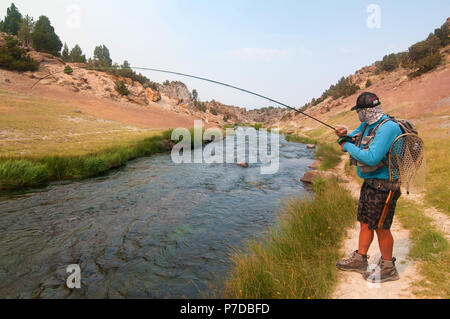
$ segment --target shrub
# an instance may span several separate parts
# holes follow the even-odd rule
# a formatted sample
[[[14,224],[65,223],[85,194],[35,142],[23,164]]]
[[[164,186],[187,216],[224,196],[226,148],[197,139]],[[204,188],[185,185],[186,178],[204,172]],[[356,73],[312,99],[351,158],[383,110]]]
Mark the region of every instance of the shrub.
[[[155,91],[158,91],[158,85],[157,83],[152,81],[149,81],[145,83],[144,86],[145,88],[149,88]]]
[[[204,103],[198,101],[194,101],[194,104],[197,109],[203,112],[206,112],[207,109]]]
[[[376,65],[376,73],[381,73],[382,71],[391,72],[397,69],[399,65],[399,60],[397,55],[395,53],[384,56],[382,61],[377,61],[375,65]]]
[[[130,93],[128,89],[123,81],[116,81],[115,84],[115,88],[118,93],[122,96],[126,96]]]
[[[20,42],[13,37],[9,36],[5,38],[6,43],[0,47],[0,68],[11,70],[24,71],[36,71],[39,66],[39,62],[33,60],[26,54],[26,50],[20,47]]]
[[[430,34],[426,40],[417,43],[408,48],[408,52],[409,58],[415,63],[423,59],[429,55],[433,54],[438,51],[439,51],[440,43],[440,39],[432,34]]]
[[[371,80],[369,78],[366,82],[365,87],[367,88],[371,86],[372,84]]]
[[[337,99],[340,97],[346,97],[351,95],[358,91],[360,87],[352,82],[351,77],[342,77],[335,85],[331,85],[329,89],[323,93],[322,97],[320,98],[325,99],[329,96],[333,96],[333,99]]]
[[[409,77],[412,78],[419,76],[422,74],[432,70],[440,64],[442,60],[442,56],[440,52],[438,51],[433,54],[428,55],[422,59],[417,62],[416,61],[415,67],[416,65],[417,70],[409,74]]]
[[[435,30],[434,34],[439,38],[441,42],[441,46],[444,47],[449,44],[450,44],[450,32],[449,27],[450,27],[448,22],[445,22],[440,28],[436,29]]]
[[[64,73],[69,75],[73,73],[73,69],[69,66],[66,66],[64,70]]]
[[[152,82],[146,77],[140,73],[139,74],[134,71],[130,68],[117,68],[113,69],[105,69],[104,71],[111,74],[125,78],[129,78],[133,80],[134,81],[138,82],[144,86],[148,85],[150,83],[155,83],[153,82]],[[149,85],[153,85],[155,84],[151,84]]]

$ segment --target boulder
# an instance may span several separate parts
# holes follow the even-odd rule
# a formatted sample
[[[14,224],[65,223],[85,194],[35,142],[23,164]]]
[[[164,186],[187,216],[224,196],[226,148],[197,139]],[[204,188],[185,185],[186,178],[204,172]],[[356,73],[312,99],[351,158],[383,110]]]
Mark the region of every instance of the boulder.
[[[309,167],[310,169],[317,170],[319,169],[321,164],[321,160],[319,159],[318,159],[312,163]]]
[[[306,145],[307,149],[315,149],[316,147],[316,145],[314,144],[308,144]]]
[[[240,167],[247,168],[249,167],[248,163],[244,162],[239,163],[235,164]]]
[[[145,91],[145,95],[147,100],[153,102],[157,102],[161,100],[161,96],[159,92],[151,89],[152,88],[146,88]]]
[[[28,51],[28,56],[35,61],[40,63],[44,61],[44,57],[38,52],[34,51],[30,51],[29,53]]]
[[[313,170],[305,173],[303,177],[301,179],[302,182],[311,184],[312,183],[313,183],[315,179],[320,178],[325,179],[333,177],[338,177],[338,175],[336,173],[324,171]]]
[[[165,141],[161,141],[157,142],[158,146],[159,146],[166,151],[171,151],[174,145],[174,142],[170,140],[163,140]]]

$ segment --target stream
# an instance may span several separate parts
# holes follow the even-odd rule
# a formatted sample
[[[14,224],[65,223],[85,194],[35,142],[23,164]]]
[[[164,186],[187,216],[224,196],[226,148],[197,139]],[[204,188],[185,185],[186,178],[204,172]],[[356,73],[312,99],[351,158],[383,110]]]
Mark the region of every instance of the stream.
[[[133,160],[124,167],[97,178],[51,184],[46,187],[0,197],[0,298],[204,298],[220,292],[232,266],[230,257],[237,249],[245,247],[248,241],[260,238],[268,228],[274,224],[280,210],[290,196],[301,197],[309,192],[299,180],[314,160],[314,151],[306,149],[306,145],[288,142],[280,134],[279,169],[276,174],[264,175],[260,173],[260,164],[250,164],[249,168],[238,167],[234,164],[174,164],[169,154]],[[67,267],[71,264],[79,264],[81,271],[81,289],[70,289],[66,287]],[[213,143],[222,143],[233,136]]]

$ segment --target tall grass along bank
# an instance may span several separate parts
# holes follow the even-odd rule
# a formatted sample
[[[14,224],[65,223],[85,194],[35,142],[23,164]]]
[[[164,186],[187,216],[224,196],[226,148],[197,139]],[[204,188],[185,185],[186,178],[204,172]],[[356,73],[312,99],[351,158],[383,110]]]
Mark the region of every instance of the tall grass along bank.
[[[246,250],[239,251],[232,259],[235,265],[225,285],[225,298],[329,298],[337,282],[337,270],[334,263],[341,257],[339,250],[347,227],[354,222],[357,203],[345,189],[338,183],[337,178],[327,180],[316,180],[313,186],[315,195],[313,199],[291,199],[281,213],[278,222],[266,235],[262,240],[252,242]]]
[[[419,273],[422,277],[413,283],[413,291],[418,297],[435,298],[450,298],[450,277],[449,273],[450,259],[450,245],[442,232],[436,229],[431,218],[426,215],[424,206],[404,198],[399,201],[398,209],[398,216],[403,226],[410,231],[410,237],[412,244],[410,255],[417,262]]]
[[[35,158],[31,157],[13,158],[15,157],[6,157],[0,158],[0,190],[11,190],[26,187],[43,185],[47,182],[52,181],[97,176],[103,174],[109,170],[115,168],[122,166],[128,161],[139,157],[151,155],[164,152],[170,149],[168,142],[171,136],[171,129],[159,136],[155,136],[138,141],[127,146],[123,146],[107,149],[101,152],[94,154],[78,156],[47,156]]]
[[[323,170],[328,170],[333,168],[337,166],[340,161],[340,157],[342,153],[336,143],[330,144],[324,143],[320,143],[315,139],[305,136],[300,136],[289,134],[288,133],[285,137],[287,141],[306,144],[315,144],[317,147],[315,154],[316,157],[321,157],[322,161],[320,169]]]

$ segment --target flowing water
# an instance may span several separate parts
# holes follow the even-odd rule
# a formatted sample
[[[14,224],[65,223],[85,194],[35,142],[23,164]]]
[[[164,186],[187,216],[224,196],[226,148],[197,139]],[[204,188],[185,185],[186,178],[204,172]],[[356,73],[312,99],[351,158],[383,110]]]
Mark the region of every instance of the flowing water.
[[[305,189],[300,180],[315,155],[302,144],[288,142],[281,136],[279,172],[271,175],[260,175],[260,164],[252,164],[246,169],[230,164],[173,164],[170,155],[153,156],[132,161],[125,167],[101,177],[68,183],[55,183],[45,188],[0,198],[0,298],[184,298],[199,298],[220,290],[232,265],[230,258],[236,248],[242,248],[248,240],[257,239],[275,222],[279,210],[290,196],[303,196]],[[80,264],[82,289],[70,289],[66,287],[67,267],[71,264]]]

